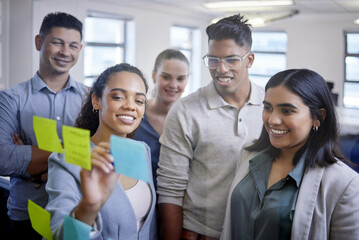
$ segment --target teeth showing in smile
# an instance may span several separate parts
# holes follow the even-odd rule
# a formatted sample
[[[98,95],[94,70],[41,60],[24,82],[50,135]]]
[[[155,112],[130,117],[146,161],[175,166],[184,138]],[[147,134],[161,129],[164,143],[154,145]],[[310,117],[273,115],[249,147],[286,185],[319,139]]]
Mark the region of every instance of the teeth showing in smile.
[[[124,115],[120,115],[117,117],[127,120],[134,120],[134,118],[130,116]]]
[[[287,130],[281,130],[271,129],[272,132],[276,134],[284,134],[290,132]]]
[[[230,81],[231,78],[219,78],[217,79],[221,82],[226,82]]]

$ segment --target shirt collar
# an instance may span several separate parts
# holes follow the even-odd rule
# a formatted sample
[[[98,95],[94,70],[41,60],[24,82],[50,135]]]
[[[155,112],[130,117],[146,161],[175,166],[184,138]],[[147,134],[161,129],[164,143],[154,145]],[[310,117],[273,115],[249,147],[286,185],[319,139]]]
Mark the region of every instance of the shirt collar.
[[[229,104],[223,100],[223,99],[219,94],[216,89],[212,80],[206,87],[205,89],[205,93],[209,106],[211,109],[220,108],[226,106],[230,106],[230,104]]]
[[[249,168],[251,172],[256,172],[256,170],[264,164],[268,164],[267,163],[271,165],[271,163],[273,160],[272,156],[267,152],[269,151],[263,151],[263,152],[259,154],[250,160],[249,161]],[[294,180],[295,180],[297,186],[299,189],[302,180],[305,167],[305,161],[306,153],[304,153],[296,165],[288,175]],[[270,170],[270,165],[269,168]]]
[[[255,105],[261,105],[263,101],[263,95],[264,89],[261,87],[257,85],[251,81],[250,80],[251,92],[249,98],[248,104]]]
[[[32,88],[34,93],[38,92],[45,88],[46,88],[51,92],[53,92],[40,77],[37,72],[32,79]],[[70,75],[65,86],[62,90],[65,90],[72,89],[78,92],[79,93],[81,93],[76,83]]]
[[[254,157],[250,160],[249,161],[249,167],[250,171],[254,171],[258,169],[261,166],[266,163],[270,163],[271,165],[272,160],[273,160],[271,155],[267,152],[269,151],[264,151]]]
[[[205,94],[210,108],[212,109],[216,108],[220,108],[226,106],[233,106],[229,104],[221,97],[216,89],[213,81],[211,81],[211,83],[206,86]],[[260,93],[263,92],[263,89],[257,85],[250,81],[251,90],[249,98],[247,104],[252,105],[261,105],[263,100],[263,94]]]
[[[304,153],[301,157],[296,165],[293,169],[288,175],[293,178],[296,182],[297,187],[299,188],[302,180],[305,166],[305,161],[306,153]]]

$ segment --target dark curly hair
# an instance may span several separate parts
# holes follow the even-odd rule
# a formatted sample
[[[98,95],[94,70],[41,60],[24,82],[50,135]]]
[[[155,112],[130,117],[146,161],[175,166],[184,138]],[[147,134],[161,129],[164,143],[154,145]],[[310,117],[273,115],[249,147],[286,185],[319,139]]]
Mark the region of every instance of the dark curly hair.
[[[82,41],[82,32],[83,26],[81,21],[80,21],[75,17],[67,13],[61,12],[54,12],[46,15],[43,20],[40,29],[39,33],[41,37],[47,36],[53,27],[63,27],[69,29],[73,29],[77,30],[80,34]]]
[[[252,44],[252,34],[250,29],[251,25],[247,23],[249,21],[239,14],[235,14],[237,15],[230,16],[222,19],[215,23],[210,25],[206,28],[206,32],[208,36],[208,41],[213,40],[218,41],[228,39],[233,39],[238,45],[242,47],[247,47],[250,51]]]
[[[265,87],[265,92],[270,88],[282,85],[292,92],[300,97],[304,103],[310,110],[312,118],[320,120],[320,126],[318,131],[311,130],[307,143],[302,148],[298,150],[293,159],[293,163],[295,166],[305,151],[306,152],[305,167],[308,168],[316,166],[323,167],[334,163],[338,160],[349,163],[341,153],[338,141],[338,126],[335,109],[329,88],[324,79],[317,73],[308,69],[290,69],[278,73],[271,77]],[[261,151],[269,147],[269,151],[274,158],[279,156],[280,150],[272,146],[270,142],[269,136],[263,125],[260,137],[250,146],[245,149],[249,151]],[[326,110],[326,115],[323,120],[320,110],[322,108]]]
[[[122,72],[128,72],[137,74],[143,81],[146,89],[146,94],[148,90],[148,84],[141,71],[137,68],[126,63],[121,63],[108,68],[103,72],[101,74],[98,78],[94,83],[89,93],[76,120],[75,127],[86,129],[90,130],[90,135],[93,136],[97,130],[99,123],[99,116],[98,112],[93,112],[92,99],[93,92],[99,100],[103,96],[103,91],[111,75],[115,73]]]

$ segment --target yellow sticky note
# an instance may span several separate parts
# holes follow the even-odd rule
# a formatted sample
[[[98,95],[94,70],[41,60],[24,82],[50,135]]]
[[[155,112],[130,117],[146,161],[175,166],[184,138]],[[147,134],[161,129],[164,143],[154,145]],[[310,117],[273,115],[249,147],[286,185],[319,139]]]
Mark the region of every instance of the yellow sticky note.
[[[62,131],[64,143],[65,155],[65,161],[82,167],[86,169],[91,170],[91,161],[90,138],[90,130],[83,129],[67,126],[63,126]]]
[[[51,216],[50,213],[29,199],[28,202],[28,211],[30,218],[31,224],[34,230],[36,231],[47,240],[52,240],[52,236],[50,224],[50,220]]]
[[[56,121],[51,119],[39,117],[37,116],[33,116],[33,126],[38,145],[39,149],[46,150],[44,151],[63,153],[62,147],[60,142],[59,139],[56,128]]]

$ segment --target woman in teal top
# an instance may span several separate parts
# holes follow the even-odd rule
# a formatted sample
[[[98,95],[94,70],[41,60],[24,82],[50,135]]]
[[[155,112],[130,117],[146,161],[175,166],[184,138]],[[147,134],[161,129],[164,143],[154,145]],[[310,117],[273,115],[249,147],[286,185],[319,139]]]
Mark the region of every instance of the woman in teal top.
[[[134,139],[146,142],[150,147],[151,151],[152,171],[154,182],[156,188],[156,171],[158,167],[160,148],[159,138],[162,133],[165,120],[168,112],[177,99],[179,99],[184,91],[188,81],[189,69],[189,63],[185,55],[178,50],[172,49],[166,49],[159,54],[156,59],[152,76],[153,81],[155,85],[154,93],[154,97],[148,100],[145,113],[144,118],[135,133]]]
[[[346,165],[346,161],[340,151],[338,143],[338,129],[335,110],[327,84],[319,74],[307,69],[293,69],[277,73],[267,83],[262,117],[264,125],[259,139],[242,150],[235,177],[231,186],[228,201],[222,239],[359,239],[359,234],[359,175]]]

